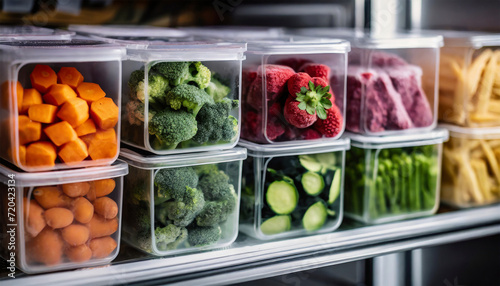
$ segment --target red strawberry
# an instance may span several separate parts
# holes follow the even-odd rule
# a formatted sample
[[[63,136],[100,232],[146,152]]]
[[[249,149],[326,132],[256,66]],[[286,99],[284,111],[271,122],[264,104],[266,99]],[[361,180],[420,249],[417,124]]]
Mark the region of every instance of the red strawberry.
[[[322,134],[327,137],[334,137],[340,133],[342,128],[343,120],[341,113],[337,106],[333,105],[330,109],[326,110],[327,118],[324,120],[318,119],[314,125],[314,128]]]
[[[295,74],[291,77],[289,79],[287,84],[290,95],[295,98],[297,96],[296,94],[301,92],[301,87],[308,87],[308,83],[312,80],[310,76],[306,73],[301,72]]]
[[[312,81],[315,84],[313,85],[319,86],[317,85],[324,87],[328,86],[328,81],[322,78],[318,77],[314,77],[313,76]],[[332,95],[330,99],[333,105],[335,103],[335,99],[334,94],[331,88],[330,87],[329,92]]]
[[[310,62],[310,60],[297,58],[285,58],[287,59],[282,59],[276,62],[276,64],[283,65],[290,67],[296,71],[298,71],[300,67]]]
[[[322,136],[323,135],[314,129],[310,128],[305,130],[304,131],[301,135],[302,138],[306,140],[318,139],[322,137]]]
[[[330,76],[330,68],[327,66],[323,64],[311,63],[306,63],[306,64],[302,66],[299,70],[301,72],[305,72],[311,76],[312,77],[319,77],[324,79],[328,81],[328,80]]]
[[[247,99],[246,97],[247,103],[256,109],[261,109],[263,102],[263,90],[262,86],[263,81],[262,74],[265,74],[267,101],[276,101],[283,93],[287,80],[296,73],[290,67],[278,65],[263,65],[265,66],[258,66],[256,78],[250,86],[248,90]]]
[[[285,103],[284,112],[284,116],[288,123],[298,128],[305,128],[310,126],[315,123],[317,119],[316,112],[309,114],[306,109],[302,110],[297,106],[301,103],[297,101],[291,96],[289,96]]]

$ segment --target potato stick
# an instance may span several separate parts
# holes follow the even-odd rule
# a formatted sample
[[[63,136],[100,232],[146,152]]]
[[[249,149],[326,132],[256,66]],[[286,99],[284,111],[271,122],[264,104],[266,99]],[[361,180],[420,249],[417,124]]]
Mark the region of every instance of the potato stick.
[[[475,159],[479,159],[484,157],[484,152],[481,150],[475,150],[471,152],[471,157]]]
[[[496,96],[500,97],[500,87],[494,87],[492,91],[493,95]]]
[[[491,148],[484,140],[480,139],[481,145],[485,153],[487,159],[490,165],[490,168],[493,172],[498,182],[500,183],[500,168],[498,164],[498,162]]]
[[[458,64],[458,63],[454,61],[450,64],[457,78],[457,84],[454,95],[454,101],[453,109],[455,116],[453,117],[458,124],[464,124],[466,116],[464,109],[465,101],[467,97],[465,96],[464,75],[462,69]]]
[[[443,169],[448,175],[451,180],[453,185],[457,185],[457,181],[458,179],[456,173],[456,172],[453,167],[454,164],[453,163],[448,157],[444,156],[443,159],[443,164],[444,168]]]
[[[467,139],[465,139],[460,143],[465,146],[463,147],[469,150],[473,150],[474,149],[479,148],[481,143],[480,144],[479,140]]]
[[[479,188],[478,182],[473,170],[471,166],[468,158],[468,154],[465,152],[461,152],[461,156],[459,157],[461,161],[459,165],[461,166],[458,177],[463,177],[464,181],[463,186],[469,189],[471,195],[477,203],[484,203],[484,198]]]
[[[479,123],[483,123],[490,122],[500,121],[500,115],[493,114],[491,113],[486,113],[482,114],[472,113],[470,117],[472,121]]]
[[[493,140],[488,140],[488,143],[492,149],[494,149],[500,147],[500,139],[491,139]],[[500,151],[499,149],[498,151]]]
[[[482,72],[485,67],[487,62],[492,55],[493,53],[491,49],[486,49],[475,59],[469,68],[468,73],[468,77],[469,79],[467,87],[468,87],[469,96],[472,97],[475,93],[477,89]]]
[[[487,168],[486,164],[484,160],[471,160],[471,165],[476,175],[479,184],[480,190],[482,193],[486,201],[490,201],[492,198],[492,196],[490,192],[490,188],[489,177]]]
[[[460,158],[459,160],[459,155],[455,152],[448,149],[449,148],[444,148],[443,151],[444,157],[448,160],[454,165],[458,165]]]
[[[496,51],[491,57],[486,67],[478,88],[477,101],[477,112],[482,114],[488,111],[488,107],[490,99],[492,92],[495,74],[496,74],[497,62],[500,56],[500,51]]]
[[[490,100],[487,111],[493,113],[497,114],[500,114],[500,100],[492,100],[494,99]]]

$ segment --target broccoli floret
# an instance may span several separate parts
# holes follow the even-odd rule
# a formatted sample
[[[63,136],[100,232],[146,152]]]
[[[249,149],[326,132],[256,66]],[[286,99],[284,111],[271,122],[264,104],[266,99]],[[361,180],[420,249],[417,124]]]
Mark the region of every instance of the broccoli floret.
[[[210,82],[211,74],[210,70],[200,62],[163,62],[156,64],[151,69],[163,75],[169,82],[171,86],[177,86],[183,84],[187,84],[194,85],[202,89],[206,88]]]
[[[215,172],[219,171],[219,170],[216,164],[205,164],[203,165],[199,165],[194,167],[195,170],[198,176],[209,173],[215,171]]]
[[[126,106],[127,117],[129,124],[141,126],[144,122],[144,105],[145,104],[140,101],[136,100],[132,100],[127,103]],[[154,110],[150,109],[148,111],[148,120],[152,120],[151,119],[156,113]]]
[[[185,191],[181,197],[172,201],[168,201],[157,207],[163,207],[167,209],[167,215],[169,220],[173,221],[173,224],[177,226],[186,226],[190,224],[201,211],[205,205],[205,201],[204,197],[203,192],[197,189],[186,186]]]
[[[230,186],[233,186],[229,182],[229,178],[223,171],[215,170],[200,176],[198,186],[203,192],[206,200],[218,200],[226,198],[227,194],[231,192]]]
[[[186,228],[182,227],[181,230],[180,234],[176,240],[168,245],[167,248],[167,250],[171,250],[176,249],[187,240],[188,236],[188,232]]]
[[[222,101],[214,103],[206,103],[200,110],[196,117],[198,124],[198,130],[196,135],[191,139],[199,144],[203,144],[207,142],[214,143],[221,141],[229,142],[236,136],[238,128],[238,122],[235,117],[229,115],[232,109],[238,106],[238,100],[230,100],[225,97]]]
[[[198,176],[193,167],[181,167],[179,168],[172,168],[160,169],[157,173],[154,180],[154,184],[157,189],[157,198],[155,198],[155,203],[157,204],[170,199],[179,200],[184,196],[184,192],[186,191],[186,187],[195,188],[198,183]]]
[[[220,238],[222,232],[220,226],[213,226],[211,227],[194,227],[188,228],[188,242],[190,245],[195,247],[207,245],[217,242]]]
[[[172,224],[168,224],[168,225],[162,228],[158,227],[155,230],[155,238],[156,244],[158,249],[163,250],[168,250],[177,248],[180,243],[184,242],[186,238],[187,230],[183,227],[179,227]]]
[[[191,113],[181,110],[175,111],[167,108],[162,111],[155,114],[149,121],[149,132],[151,135],[155,135],[158,142],[158,147],[170,148],[172,149],[176,147],[180,142],[191,139],[196,133],[198,131],[196,118]]]
[[[169,83],[167,79],[161,75],[153,72],[150,72],[148,76],[148,100],[150,104],[150,109],[156,109],[161,110],[165,103],[165,96],[166,92],[170,89]],[[136,99],[143,103],[144,103],[146,98],[145,93],[144,74],[144,70],[137,70],[133,72],[132,71],[128,84],[131,91],[131,98]]]
[[[220,201],[210,201],[206,202],[205,206],[201,212],[196,218],[196,222],[198,226],[214,226],[227,220],[228,216],[232,213],[236,204],[234,196],[232,199]]]
[[[224,98],[231,92],[231,89],[227,86],[223,84],[217,79],[213,76],[212,76],[211,80],[206,89],[205,89],[208,94],[212,96],[215,102],[221,101]]]
[[[131,73],[128,83],[131,92],[130,96],[134,99],[142,99],[141,101],[143,102],[145,97],[144,94],[144,81],[145,75],[144,70],[139,69],[141,70],[136,70]]]
[[[204,90],[192,85],[187,84],[183,84],[174,88],[167,93],[166,98],[166,102],[171,108],[175,110],[179,110],[183,107],[190,112],[191,112],[195,117],[204,104],[209,103],[213,103],[213,98],[204,91]]]

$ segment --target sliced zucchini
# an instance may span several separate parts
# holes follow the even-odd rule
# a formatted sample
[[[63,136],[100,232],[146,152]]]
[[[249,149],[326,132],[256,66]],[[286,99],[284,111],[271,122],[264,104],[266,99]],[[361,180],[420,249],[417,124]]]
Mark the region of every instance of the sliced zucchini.
[[[304,191],[308,194],[312,196],[316,196],[320,194],[323,190],[325,186],[325,185],[323,177],[320,174],[313,172],[310,171],[305,173],[302,176],[301,181]]]
[[[317,172],[321,171],[323,167],[321,163],[319,163],[313,155],[300,155],[299,158],[300,163],[303,167],[309,171],[316,172]]]
[[[333,204],[338,197],[340,192],[341,184],[341,170],[339,169],[337,170],[336,170],[331,184],[328,202],[329,205]]]
[[[292,213],[296,207],[298,203],[299,195],[294,185],[288,182],[284,181],[275,181],[269,185],[266,194],[266,201],[269,206],[276,214],[285,215]]]
[[[287,215],[278,215],[268,219],[261,224],[261,232],[267,235],[271,235],[278,234],[283,232],[288,231],[291,229],[291,217]]]
[[[327,209],[323,201],[319,201],[310,206],[305,213],[302,220],[303,227],[308,231],[314,231],[319,229],[325,224],[328,214]]]

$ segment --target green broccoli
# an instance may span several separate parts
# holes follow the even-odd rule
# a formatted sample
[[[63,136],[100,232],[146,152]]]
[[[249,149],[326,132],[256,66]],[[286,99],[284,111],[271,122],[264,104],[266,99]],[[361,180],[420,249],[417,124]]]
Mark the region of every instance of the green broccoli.
[[[140,69],[132,72],[129,79],[128,84],[131,92],[130,94],[131,98],[136,99],[142,98],[141,102],[143,102],[145,97],[144,94],[144,81],[145,75],[144,70]]]
[[[203,191],[206,200],[218,200],[226,198],[228,193],[231,191],[230,186],[233,186],[229,182],[229,176],[222,171],[218,170],[219,169],[207,173],[199,177],[198,187]]]
[[[178,200],[182,198],[187,187],[194,188],[198,185],[198,176],[193,167],[180,167],[178,168],[170,168],[160,169],[157,173],[154,179],[154,184],[157,190],[157,196],[155,199],[155,203],[157,204],[171,199]]]
[[[166,78],[159,74],[152,72],[148,73],[148,100],[151,108],[161,110],[165,103],[165,98],[166,92],[170,90],[169,82]],[[145,90],[144,79],[144,70],[137,70],[132,72],[128,83],[131,91],[131,99],[137,99],[144,104],[146,98],[144,90]]]
[[[198,124],[198,130],[196,134],[192,139],[194,141],[199,144],[203,144],[207,142],[214,143],[221,141],[229,142],[236,136],[238,128],[238,122],[235,117],[229,115],[232,109],[237,108],[239,102],[236,100],[230,100],[225,97],[222,101],[214,103],[207,103],[201,108],[196,117]]]
[[[130,125],[135,125],[139,126],[143,125],[144,121],[144,105],[145,104],[140,101],[136,100],[130,100],[126,105],[127,119]],[[154,110],[150,109],[148,111],[148,122],[156,113]]]
[[[220,226],[213,226],[211,227],[194,227],[188,228],[188,242],[190,245],[195,247],[207,245],[217,242],[221,237],[222,231]]]
[[[211,80],[206,89],[205,90],[208,94],[212,96],[215,102],[219,102],[220,101],[227,96],[231,91],[231,89],[227,86],[221,83],[218,79],[213,76],[212,76]]]
[[[162,207],[167,209],[167,216],[169,220],[173,221],[173,224],[177,226],[185,226],[189,225],[202,210],[205,204],[203,192],[197,189],[186,186],[185,191],[181,197],[176,199],[172,201],[168,201],[156,207]]]
[[[196,133],[198,129],[197,126],[197,122],[195,118],[191,113],[181,110],[175,111],[167,108],[162,111],[155,114],[149,121],[149,133],[156,136],[157,141],[154,146],[169,149],[174,149],[180,142],[191,139]]]
[[[236,204],[236,198],[220,201],[210,201],[206,202],[205,206],[201,212],[196,218],[196,222],[198,226],[214,226],[227,220],[229,216],[233,211]]]
[[[190,112],[195,116],[197,115],[198,111],[202,108],[204,104],[209,103],[214,103],[213,98],[202,89],[192,85],[186,84],[181,84],[168,92],[166,96],[166,102],[171,108],[175,110],[179,110],[183,107]]]
[[[158,227],[155,230],[155,241],[158,249],[163,250],[168,250],[177,248],[179,244],[185,241],[187,232],[186,228],[176,226],[172,224],[168,224],[168,225],[162,228]]]
[[[206,164],[202,165],[198,165],[194,167],[195,170],[198,176],[209,173],[213,171],[218,172],[219,170],[216,164]]]
[[[162,62],[156,64],[152,66],[152,70],[161,74],[168,80],[171,86],[177,86],[183,84],[187,84],[194,85],[202,89],[206,88],[210,82],[211,77],[211,73],[209,69],[200,62]]]

